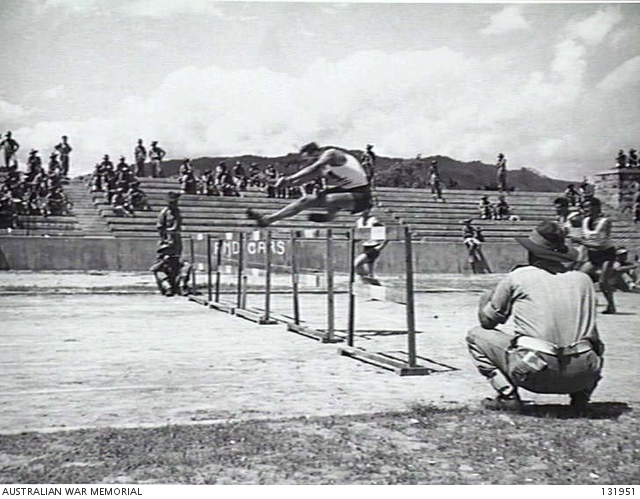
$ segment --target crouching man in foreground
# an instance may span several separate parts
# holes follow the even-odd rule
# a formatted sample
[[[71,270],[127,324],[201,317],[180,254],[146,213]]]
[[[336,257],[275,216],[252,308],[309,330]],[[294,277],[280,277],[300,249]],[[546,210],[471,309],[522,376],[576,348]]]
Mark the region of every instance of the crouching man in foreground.
[[[536,393],[569,394],[572,408],[579,414],[585,413],[590,397],[601,376],[603,345],[599,338],[596,322],[596,300],[594,286],[589,277],[581,272],[567,270],[566,265],[577,259],[577,251],[566,246],[562,229],[555,222],[544,221],[528,237],[515,239],[528,250],[528,265],[516,267],[499,283],[494,291],[487,291],[480,299],[478,316],[481,326],[472,329],[467,336],[468,347],[476,367],[498,393],[496,398],[483,401],[483,408],[494,410],[520,410],[522,405],[517,389],[522,388]],[[513,315],[513,333],[495,328],[500,324],[504,324]]]

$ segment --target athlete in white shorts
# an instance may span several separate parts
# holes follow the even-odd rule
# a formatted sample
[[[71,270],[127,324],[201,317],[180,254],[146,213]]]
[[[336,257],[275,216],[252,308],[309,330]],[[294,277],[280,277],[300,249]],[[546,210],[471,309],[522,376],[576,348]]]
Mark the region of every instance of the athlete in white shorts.
[[[251,219],[256,221],[258,226],[264,227],[283,219],[291,217],[310,208],[324,208],[327,213],[313,213],[309,215],[309,220],[316,222],[326,222],[332,220],[340,210],[348,210],[352,213],[359,213],[371,207],[371,191],[369,182],[365,171],[359,160],[345,150],[332,147],[320,148],[314,141],[302,147],[300,153],[303,159],[312,160],[311,164],[305,167],[293,175],[280,177],[275,184],[275,188],[284,187],[300,186],[310,181],[320,178],[325,178],[327,185],[327,189],[321,192],[305,196],[296,200],[280,210],[268,215],[263,215],[252,209],[247,209],[247,216]]]

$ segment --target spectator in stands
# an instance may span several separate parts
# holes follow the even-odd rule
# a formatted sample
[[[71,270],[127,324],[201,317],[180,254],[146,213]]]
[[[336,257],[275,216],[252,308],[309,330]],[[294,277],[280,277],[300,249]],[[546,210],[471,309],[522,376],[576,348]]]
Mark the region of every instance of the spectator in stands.
[[[625,153],[624,154],[624,150],[620,149],[616,158],[616,167],[621,169],[627,167],[627,157]]]
[[[603,215],[600,201],[597,197],[592,197],[582,205],[586,215],[582,222],[582,236],[573,240],[586,247],[588,260],[584,263],[580,270],[588,274],[594,282],[598,282],[601,290],[607,302],[607,307],[602,313],[607,314],[615,314],[616,310],[613,291],[610,285],[613,269],[613,264],[616,259],[616,252],[612,237],[612,221]]]
[[[257,163],[252,163],[249,168],[248,174],[249,180],[249,185],[260,188],[262,186],[262,182],[260,178],[261,174],[260,170],[258,167]]]
[[[137,144],[134,150],[135,166],[135,177],[145,177],[145,164],[147,157],[147,151],[144,145],[142,139],[138,139]]]
[[[68,179],[69,167],[69,156],[73,149],[68,142],[68,138],[65,134],[61,138],[61,142],[55,146],[55,150],[59,153],[61,166],[61,176],[66,179]]]
[[[152,209],[149,203],[147,195],[140,189],[140,182],[136,180],[132,182],[128,191],[126,195],[126,199],[127,203],[131,206],[134,211],[151,211]]]
[[[636,191],[633,195],[632,201],[633,205],[632,209],[633,211],[633,220],[634,224],[640,222],[640,183],[636,183]]]
[[[165,158],[166,152],[162,148],[158,146],[158,141],[152,141],[149,156],[151,160],[151,176],[155,178],[156,177],[162,177],[162,163],[164,156]]]
[[[431,188],[431,192],[435,200],[440,200],[446,202],[442,195],[442,189],[440,176],[438,166],[437,160],[433,160],[430,165],[429,174],[429,181]]]
[[[480,200],[479,205],[480,218],[484,220],[491,220],[493,217],[493,206],[489,200],[487,195],[483,195]]]
[[[566,238],[573,240],[582,236],[582,227],[583,213],[578,209],[571,209],[569,200],[565,197],[561,196],[556,198],[555,198],[553,202],[556,213],[556,221],[563,230]],[[577,249],[579,253],[576,261],[580,264],[580,265],[586,261],[586,251],[581,245]]]
[[[518,387],[537,393],[569,394],[572,408],[577,415],[583,415],[588,408],[588,402],[600,379],[604,346],[600,340],[596,323],[596,303],[594,286],[586,276],[576,271],[568,271],[564,264],[573,261],[576,253],[566,246],[562,230],[555,222],[545,221],[538,225],[528,238],[515,238],[528,251],[528,265],[518,266],[499,282],[495,289],[487,291],[481,296],[478,313],[480,326],[469,331],[467,338],[469,351],[480,374],[486,377],[497,393],[497,398],[483,401],[484,409],[518,411],[522,408]],[[514,331],[496,327],[506,323],[512,314]]]
[[[268,164],[264,173],[266,181],[266,187],[267,197],[272,198],[277,197],[277,190],[275,186],[278,176],[278,174],[275,168],[272,164]]]
[[[15,155],[20,147],[19,143],[13,138],[11,131],[7,131],[4,139],[0,143],[0,149],[2,149],[4,153],[4,171],[8,170],[12,167],[14,160]]]
[[[157,228],[160,238],[160,244],[168,244],[173,256],[177,256],[179,258],[182,252],[182,242],[181,238],[182,222],[182,216],[178,205],[180,194],[176,192],[168,192],[167,197],[167,206],[163,208],[159,214],[157,222]]]
[[[503,153],[499,153],[496,164],[497,176],[497,184],[499,192],[508,192],[507,183],[507,162],[505,157]]]
[[[10,193],[5,184],[0,187],[0,228],[4,228],[10,231],[19,227],[17,214],[15,208],[15,206]]]
[[[216,187],[216,181],[215,174],[210,170],[206,170],[202,176],[200,180],[200,190],[201,194],[208,196],[218,196],[219,194]]]
[[[53,173],[57,173],[61,171],[61,165],[58,159],[57,153],[53,152],[50,156],[48,164],[48,168],[47,173],[49,174]]]
[[[371,144],[366,144],[366,151],[362,154],[361,162],[367,176],[368,180],[373,189],[374,184],[375,174],[375,169],[377,157],[373,149],[374,146]]]
[[[237,161],[234,167],[232,172],[239,190],[242,192],[246,191],[248,183],[248,179],[247,174],[243,165],[241,161]]]
[[[504,195],[500,195],[497,203],[494,208],[494,220],[508,220],[511,215],[511,210],[510,206],[506,200]]]
[[[126,195],[124,187],[118,187],[112,197],[111,201],[112,209],[113,213],[117,216],[124,217],[134,217],[135,215],[133,208],[128,199]]]
[[[134,178],[131,168],[126,161],[126,157],[121,156],[115,170],[116,174],[116,183],[117,187],[124,189],[125,193],[128,189],[130,184]]]
[[[186,158],[181,164],[179,168],[179,181],[181,185],[181,192],[184,194],[197,194],[197,181],[194,170],[189,158]]]
[[[379,280],[375,277],[374,266],[380,254],[388,242],[388,240],[371,238],[362,243],[362,253],[355,258],[354,265],[355,272],[360,276],[363,283],[374,285],[380,285]],[[361,228],[384,227],[384,224],[371,214],[370,210],[366,209],[356,221],[356,228]]]
[[[576,190],[574,184],[569,184],[565,190],[564,195],[568,201],[571,206],[575,206],[578,204],[580,196],[579,192]]]
[[[70,214],[70,209],[71,205],[61,186],[54,186],[50,191],[46,197],[43,214],[45,217],[50,216],[61,216]]]
[[[580,205],[589,200],[594,194],[594,189],[592,185],[588,181],[586,177],[584,177],[582,182],[578,188],[579,198]]]
[[[107,170],[103,177],[103,188],[107,191],[105,196],[108,204],[112,204],[112,198],[118,188],[117,175],[114,170]]]
[[[43,171],[42,166],[42,160],[38,154],[38,150],[32,148],[27,159],[27,182],[32,182],[35,177],[38,173]]]
[[[629,150],[628,161],[628,167],[631,168],[637,168],[639,165],[639,160],[638,155],[636,150],[632,148],[632,149]]]
[[[98,162],[94,167],[94,171],[93,171],[90,183],[90,192],[103,192],[102,181],[103,176],[101,172],[101,167]]]

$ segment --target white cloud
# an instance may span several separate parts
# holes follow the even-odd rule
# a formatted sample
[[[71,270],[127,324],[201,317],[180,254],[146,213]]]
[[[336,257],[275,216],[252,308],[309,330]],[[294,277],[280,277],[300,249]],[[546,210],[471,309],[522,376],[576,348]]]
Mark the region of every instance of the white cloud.
[[[523,15],[522,12],[522,7],[517,5],[509,5],[491,16],[489,25],[482,29],[480,33],[484,35],[495,35],[519,30],[523,30],[529,29],[530,25]]]
[[[601,8],[592,15],[580,21],[572,22],[567,29],[571,36],[589,45],[595,45],[600,44],[611,31],[617,25],[622,21],[622,15],[618,7],[606,6],[608,7]]]
[[[135,139],[158,140],[172,158],[243,154],[282,155],[309,141],[359,148],[373,142],[380,155],[414,157],[416,153],[448,155],[466,161],[480,159],[491,163],[499,151],[505,152],[513,168],[524,166],[540,169],[547,174],[578,178],[585,164],[598,156],[593,140],[613,101],[592,93],[582,84],[584,47],[569,40],[557,45],[555,58],[545,71],[526,73],[506,59],[480,60],[446,48],[428,51],[408,51],[389,54],[378,51],[359,52],[338,61],[316,60],[303,72],[294,76],[261,68],[251,70],[185,67],[174,72],[145,97],[130,97],[106,111],[104,118],[79,122],[45,122],[13,131],[25,148],[35,147],[41,150],[56,143],[62,133],[69,135],[74,149],[74,174],[89,171],[105,152],[116,157],[122,154],[131,159]],[[607,128],[610,138],[601,136],[603,144],[634,134],[626,122],[611,122]],[[530,158],[544,158],[544,164],[538,164]],[[487,76],[486,67],[493,67]]]
[[[608,92],[612,92],[630,86],[635,86],[636,88],[630,90],[630,93],[637,96],[640,89],[640,55],[626,61],[617,67],[608,75],[598,83],[597,88]]]
[[[172,0],[134,0],[123,4],[119,9],[126,15],[156,18],[167,18],[174,15],[208,15],[218,17],[224,17],[223,11],[220,7],[220,2],[216,0],[184,0],[180,1]]]
[[[45,90],[42,94],[42,99],[53,100],[60,98],[63,94],[65,87],[62,83],[56,86]]]
[[[25,120],[33,112],[25,109],[22,106],[16,105],[0,99],[0,133],[4,133],[3,129],[13,127]]]

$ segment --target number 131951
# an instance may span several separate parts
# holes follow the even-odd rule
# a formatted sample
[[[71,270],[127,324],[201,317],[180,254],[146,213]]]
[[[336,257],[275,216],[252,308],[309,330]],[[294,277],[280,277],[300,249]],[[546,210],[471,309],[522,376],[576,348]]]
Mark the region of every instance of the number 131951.
[[[602,494],[606,496],[635,496],[635,487],[602,487]]]

